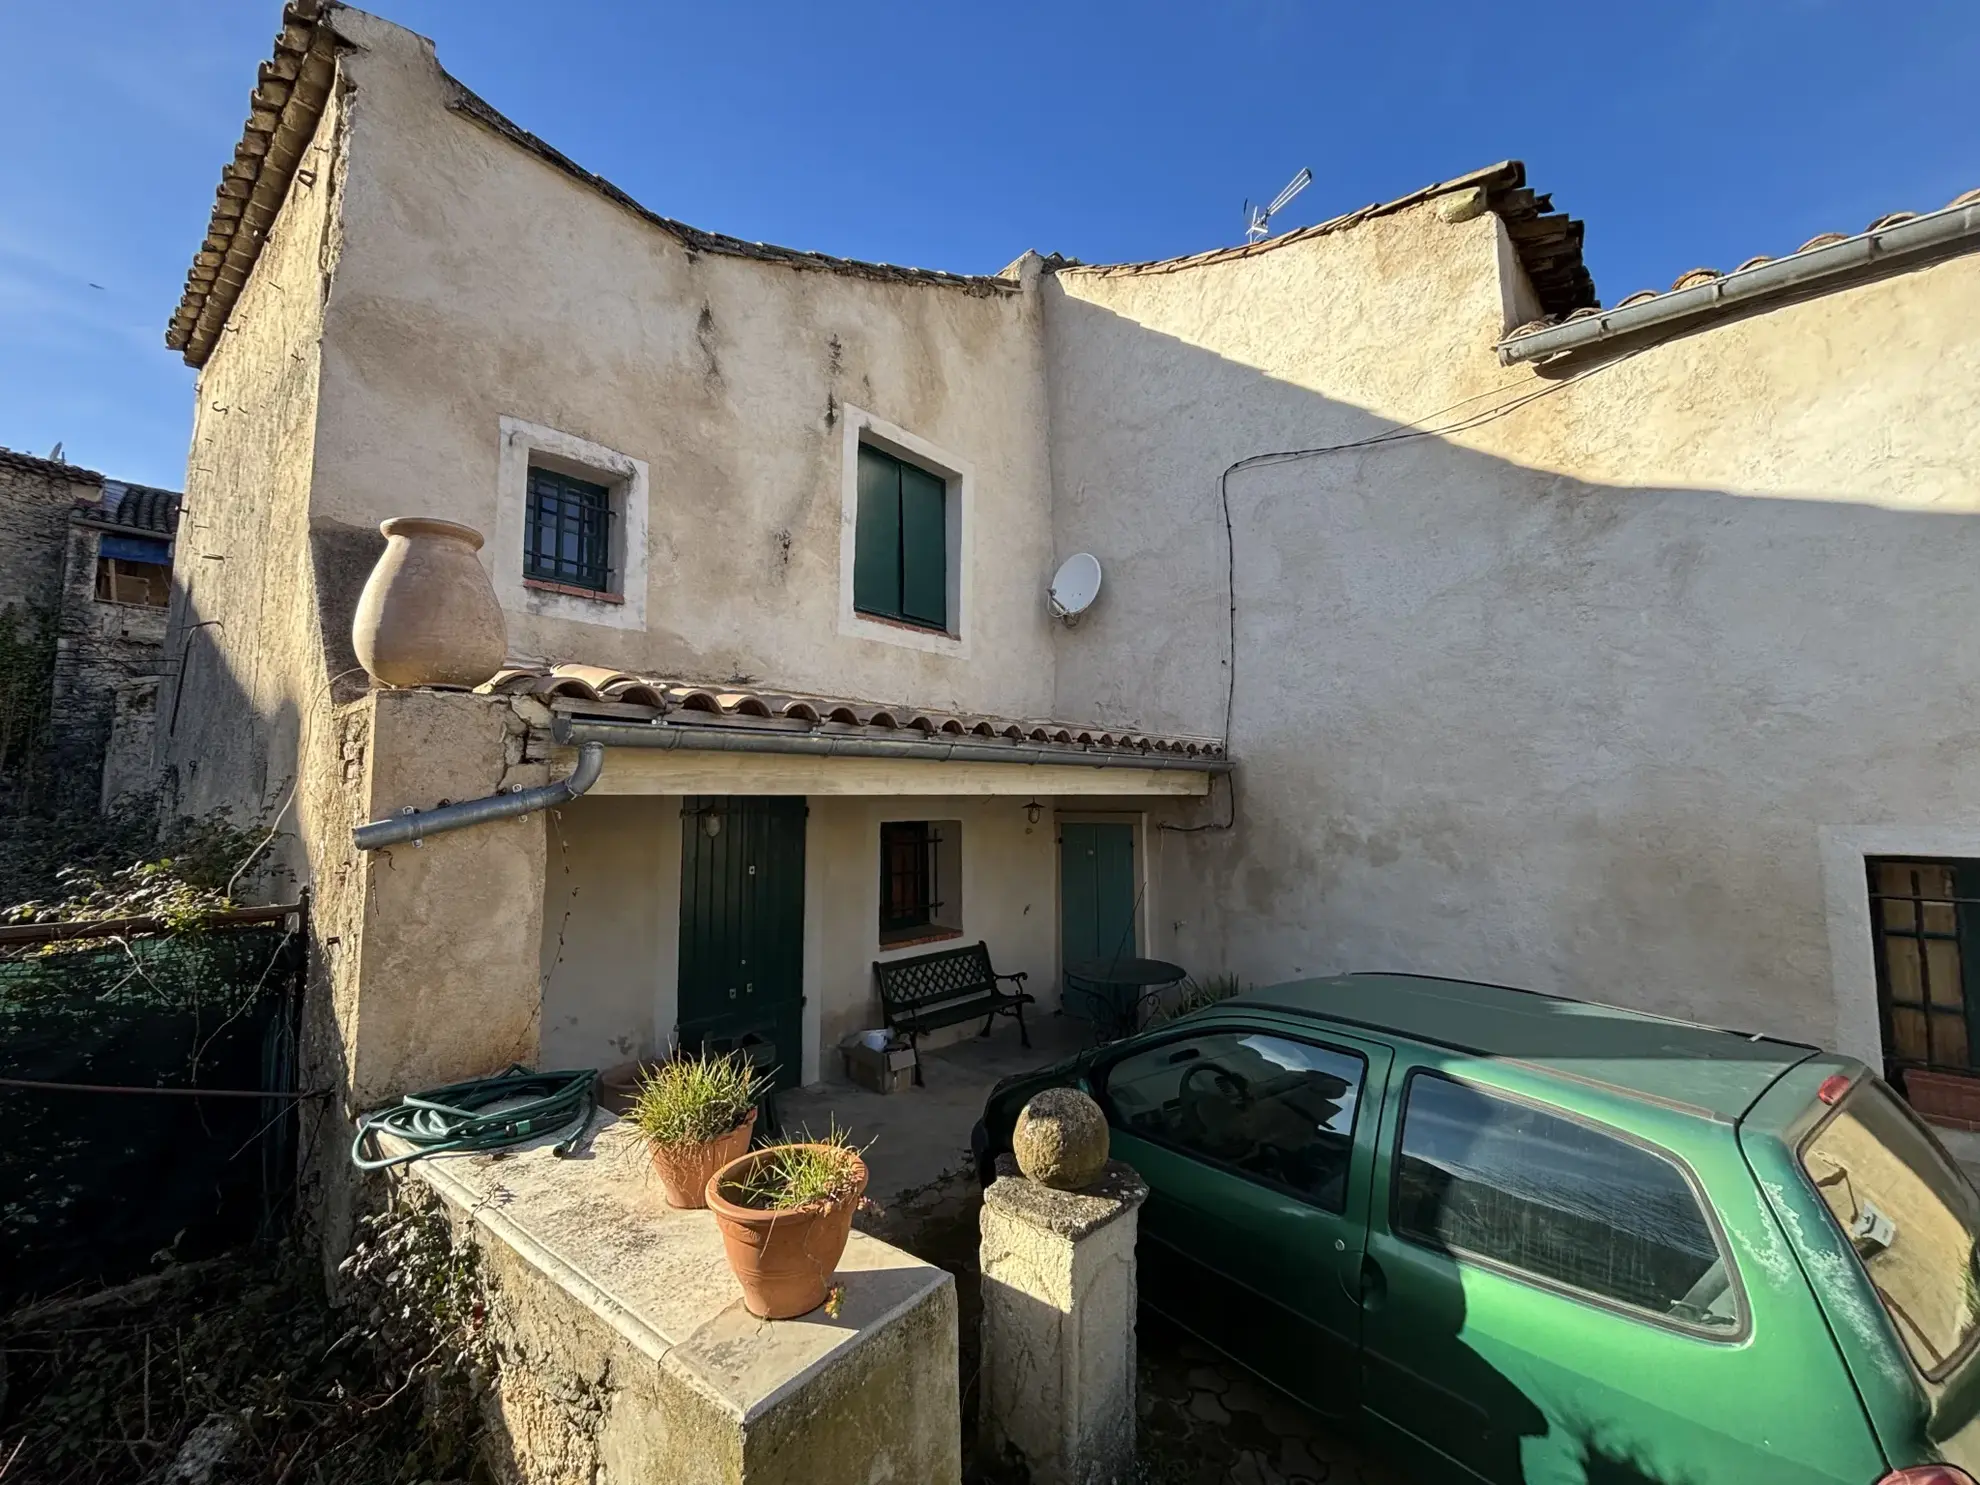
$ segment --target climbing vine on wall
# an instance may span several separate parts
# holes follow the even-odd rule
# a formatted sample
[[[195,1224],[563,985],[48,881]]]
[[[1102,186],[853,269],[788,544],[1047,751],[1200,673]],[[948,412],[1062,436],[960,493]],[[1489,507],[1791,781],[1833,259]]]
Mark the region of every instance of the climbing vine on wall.
[[[25,775],[39,770],[47,744],[51,717],[51,689],[55,650],[55,627],[50,614],[43,608],[11,604],[0,609],[0,778],[10,781],[14,793],[26,787]]]

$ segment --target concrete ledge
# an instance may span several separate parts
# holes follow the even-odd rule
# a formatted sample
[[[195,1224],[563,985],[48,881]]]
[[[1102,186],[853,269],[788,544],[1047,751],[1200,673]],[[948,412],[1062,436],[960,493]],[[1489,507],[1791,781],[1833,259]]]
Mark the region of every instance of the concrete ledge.
[[[888,1480],[947,1485],[960,1479],[955,1292],[950,1274],[856,1231],[838,1270],[839,1311],[768,1323],[746,1312],[711,1214],[671,1210],[631,1128],[600,1112],[592,1138],[569,1160],[550,1154],[556,1135],[504,1155],[431,1156],[403,1169],[435,1192],[476,1243],[494,1288],[500,1367],[492,1403],[507,1446],[496,1465],[517,1482],[551,1481],[814,1482],[820,1485]]]

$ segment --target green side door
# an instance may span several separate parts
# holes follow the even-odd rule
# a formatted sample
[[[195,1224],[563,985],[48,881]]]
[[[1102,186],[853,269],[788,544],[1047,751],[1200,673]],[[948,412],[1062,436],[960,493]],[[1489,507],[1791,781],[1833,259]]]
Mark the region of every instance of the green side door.
[[[1501,1062],[1401,1052],[1385,1109],[1363,1283],[1364,1414],[1375,1430],[1436,1478],[1514,1485],[1580,1485],[1597,1481],[1740,1485],[1868,1485],[1884,1469],[1848,1375],[1780,1226],[1760,1193],[1730,1125]]]
[[[801,797],[689,797],[683,804],[677,1038],[683,1050],[747,1050],[762,1068],[774,1068],[777,1087],[795,1087],[801,1082],[806,801]]]
[[[1135,920],[1136,879],[1133,826],[1126,823],[1067,822],[1059,826],[1062,962],[1070,963],[1090,959],[1132,958],[1138,954]]]
[[[1110,1119],[1114,1155],[1142,1173],[1152,1190],[1140,1220],[1140,1292],[1146,1301],[1209,1344],[1232,1355],[1318,1410],[1339,1416],[1355,1410],[1361,1318],[1358,1289],[1379,1112],[1390,1061],[1389,1048],[1369,1040],[1269,1017],[1189,1018],[1167,1036],[1142,1038],[1096,1065],[1089,1078]]]

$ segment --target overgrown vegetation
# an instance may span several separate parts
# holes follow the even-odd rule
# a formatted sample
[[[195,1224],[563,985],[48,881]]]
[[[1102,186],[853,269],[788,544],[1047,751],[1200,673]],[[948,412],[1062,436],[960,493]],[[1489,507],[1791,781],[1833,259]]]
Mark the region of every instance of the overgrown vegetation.
[[[11,794],[30,795],[43,770],[51,715],[51,693],[56,637],[52,615],[44,608],[9,604],[0,609],[0,779],[9,780]]]
[[[745,1055],[736,1052],[721,1057],[704,1053],[673,1058],[642,1080],[627,1116],[648,1143],[665,1147],[694,1145],[714,1140],[739,1126],[771,1079],[757,1074]]]
[[[723,1194],[740,1205],[767,1211],[789,1211],[816,1204],[832,1203],[850,1198],[859,1190],[862,1178],[860,1151],[851,1144],[848,1134],[834,1126],[824,1137],[763,1148],[754,1162],[745,1167],[740,1177],[725,1184]]]
[[[234,905],[231,896],[270,839],[267,829],[237,826],[225,812],[173,821],[159,832],[155,800],[144,798],[127,802],[114,817],[90,809],[8,818],[0,832],[0,923],[81,922],[136,917],[160,918],[177,930],[194,926],[205,917]]]
[[[456,1241],[438,1204],[409,1188],[398,1204],[363,1223],[361,1243],[343,1266],[343,1303],[327,1303],[315,1265],[298,1250],[184,1267],[108,1294],[36,1305],[0,1320],[6,1364],[0,1389],[0,1460],[6,1478],[44,1485],[106,1485],[137,1480],[199,1478],[211,1485],[400,1485],[492,1480],[476,1451],[483,1431],[476,1393],[495,1367],[483,1280],[472,1247]]]
[[[1150,1015],[1151,1024],[1179,1019],[1247,991],[1253,987],[1235,974],[1214,974],[1200,977],[1193,976],[1183,979],[1172,999],[1157,1003]]]

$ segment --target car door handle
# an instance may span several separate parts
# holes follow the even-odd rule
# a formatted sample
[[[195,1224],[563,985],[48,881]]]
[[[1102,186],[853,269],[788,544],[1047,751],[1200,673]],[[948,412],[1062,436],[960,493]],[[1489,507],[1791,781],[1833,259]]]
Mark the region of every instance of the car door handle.
[[[1365,1310],[1379,1310],[1386,1301],[1387,1289],[1386,1276],[1380,1265],[1372,1258],[1364,1255],[1361,1262],[1361,1286],[1360,1303]]]

